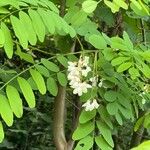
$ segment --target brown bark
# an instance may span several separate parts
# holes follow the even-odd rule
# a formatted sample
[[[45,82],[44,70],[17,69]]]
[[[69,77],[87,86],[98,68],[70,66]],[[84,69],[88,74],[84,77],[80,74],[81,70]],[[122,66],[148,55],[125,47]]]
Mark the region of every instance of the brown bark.
[[[67,150],[65,149],[67,144],[65,136],[64,127],[64,121],[65,107],[65,103],[66,89],[63,87],[59,85],[58,92],[58,94],[55,99],[54,106],[54,125],[53,129],[54,139],[55,145],[57,150]]]

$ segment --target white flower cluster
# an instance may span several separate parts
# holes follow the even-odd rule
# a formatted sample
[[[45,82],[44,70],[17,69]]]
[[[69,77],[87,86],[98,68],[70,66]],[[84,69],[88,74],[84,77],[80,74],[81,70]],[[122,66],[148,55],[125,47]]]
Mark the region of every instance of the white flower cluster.
[[[68,67],[68,80],[70,80],[70,84],[69,82],[70,86],[75,90],[73,90],[73,94],[78,94],[80,97],[83,93],[87,93],[87,89],[90,88],[92,88],[92,86],[85,81],[82,81],[82,77],[87,77],[88,73],[92,70],[91,69],[89,65],[89,57],[85,56],[84,58],[81,57],[78,62],[68,62],[69,66]]]
[[[99,104],[98,104],[96,99],[91,100],[93,101],[89,100],[81,106],[84,107],[85,107],[85,111],[91,111],[98,108],[99,106]]]

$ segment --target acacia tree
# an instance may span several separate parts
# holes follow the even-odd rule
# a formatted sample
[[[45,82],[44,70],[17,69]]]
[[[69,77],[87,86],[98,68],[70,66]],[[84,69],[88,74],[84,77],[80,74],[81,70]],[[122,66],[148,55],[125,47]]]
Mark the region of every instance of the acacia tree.
[[[149,64],[150,60],[149,29],[150,19],[149,0],[115,0],[111,1],[107,0],[100,1],[92,0],[62,0],[58,1],[42,0],[0,0],[0,43],[2,59],[1,65],[0,110],[1,117],[0,130],[0,141],[2,142],[4,138],[4,134],[3,125],[12,126],[15,117],[20,118],[23,114],[23,105],[28,105],[32,110],[36,105],[36,99],[39,94],[44,95],[49,92],[50,96],[54,98],[53,129],[54,142],[57,150],[69,150],[73,149],[78,150],[102,149],[103,150],[120,149],[119,136],[120,127],[129,122],[134,124],[133,134],[129,144],[125,145],[127,150],[138,145],[143,140],[144,128],[148,128],[150,124],[149,119],[150,115],[148,105],[150,96],[149,93],[149,87],[150,69]],[[66,112],[72,113],[73,123],[70,127],[71,133],[65,132],[65,128]],[[66,99],[73,104],[70,108],[74,111],[66,111],[69,109],[66,105]]]

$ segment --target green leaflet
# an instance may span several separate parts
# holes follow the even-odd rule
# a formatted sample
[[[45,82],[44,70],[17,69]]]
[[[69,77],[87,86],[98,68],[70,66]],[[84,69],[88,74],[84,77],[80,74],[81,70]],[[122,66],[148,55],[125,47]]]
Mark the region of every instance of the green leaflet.
[[[109,114],[111,115],[115,115],[118,111],[118,103],[116,102],[112,102],[114,103],[108,103],[106,107]]]
[[[87,18],[87,14],[82,10],[78,10],[80,11],[74,13],[73,16],[71,16],[70,20],[69,20],[72,25],[72,26],[77,27],[75,26],[79,26],[85,22]]]
[[[23,108],[22,101],[20,97],[19,93],[15,87],[8,85],[7,84],[6,91],[10,106],[12,110],[16,116],[16,117],[21,118],[23,114]]]
[[[57,96],[58,91],[58,87],[56,81],[51,77],[50,76],[47,80],[47,88],[51,95],[52,94],[53,96]]]
[[[20,45],[17,45],[17,49],[15,53],[16,54],[22,59],[30,63],[34,64],[34,60],[31,54],[26,53],[22,52],[20,47],[18,46]]]
[[[120,125],[122,126],[123,125],[123,121],[121,116],[119,112],[115,114],[115,117],[117,121],[119,124]]]
[[[121,73],[122,72],[128,69],[132,66],[132,62],[127,62],[122,64],[117,68],[117,72]]]
[[[98,128],[100,131],[102,135],[107,142],[111,147],[114,147],[114,143],[112,137],[110,128],[103,122],[101,121],[97,121],[96,123]]]
[[[114,13],[118,12],[119,10],[119,6],[112,2],[107,0],[104,0],[104,2],[110,9],[111,7],[111,11]]]
[[[139,70],[133,67],[129,69],[129,74],[130,74],[132,79],[135,79],[140,76],[139,71]]]
[[[10,19],[12,24],[15,34],[19,40],[20,43],[23,48],[27,49],[28,47],[28,40],[26,30],[24,27],[24,26],[20,20],[16,17],[12,15],[11,14]]]
[[[7,98],[3,95],[0,94],[0,113],[2,118],[8,126],[12,126],[13,122],[13,113],[8,102]]]
[[[34,94],[30,85],[24,78],[20,77],[17,78],[17,79],[20,87],[25,98],[30,108],[34,108],[35,106],[35,98]]]
[[[82,7],[83,11],[85,11],[87,13],[91,13],[96,9],[98,2],[97,2],[93,0],[87,0],[82,3]]]
[[[52,62],[51,62],[44,58],[42,58],[41,61],[44,66],[51,71],[55,72],[59,72],[59,67],[55,64]]]
[[[0,143],[3,141],[4,137],[4,132],[2,122],[0,120]]]
[[[6,25],[2,22],[1,24],[1,28],[5,36],[5,40],[6,39],[4,44],[4,48],[5,52],[9,59],[11,59],[13,54],[13,39],[12,39],[10,31]],[[0,37],[2,37],[1,34]]]
[[[42,2],[46,4],[49,8],[57,14],[59,14],[59,10],[55,5],[55,4],[48,0],[42,0]]]
[[[61,86],[66,86],[67,84],[67,78],[65,74],[60,72],[57,73],[58,82],[59,82]]]
[[[43,66],[41,65],[36,65],[35,67],[39,72],[40,73],[46,77],[49,77],[50,75],[49,70]]]
[[[27,79],[29,80],[27,80],[33,90],[38,90],[38,88],[35,82],[31,76],[30,78]]]
[[[128,6],[125,1],[124,3],[124,0],[113,0],[113,2],[119,6],[120,7],[121,7],[126,10],[128,9]]]
[[[40,92],[40,93],[44,95],[46,93],[46,89],[45,82],[41,74],[37,71],[33,69],[30,69],[30,73],[38,88]]]
[[[53,18],[51,17],[51,13],[48,11],[44,11],[44,10],[39,8],[38,11],[39,14],[43,20],[43,21],[49,32],[49,33],[54,34],[55,32],[55,27],[54,24],[55,26]]]
[[[144,142],[143,143],[136,147],[131,149],[132,150],[149,150],[150,146],[150,140]]]
[[[37,41],[36,33],[35,32],[33,27],[32,22],[30,18],[25,12],[21,11],[20,10],[19,15],[20,20],[24,26],[24,28],[26,28],[27,35],[28,41],[29,41],[31,45],[35,45]]]
[[[72,140],[77,140],[81,139],[85,137],[89,134],[94,130],[94,122],[88,122],[84,124],[80,124],[74,132],[72,138],[74,139]]]
[[[79,118],[79,122],[82,124],[87,122],[94,118],[96,114],[96,110],[91,111],[87,111],[83,110],[82,111]]]
[[[116,66],[121,64],[126,61],[130,59],[130,57],[125,57],[121,56],[119,57],[118,57],[112,60],[111,62],[112,66]]]
[[[129,51],[128,47],[127,46],[122,38],[115,36],[117,37],[112,37],[111,40],[111,47],[117,50],[120,49],[120,50]]]
[[[90,136],[88,136],[80,140],[74,150],[90,150],[92,148],[93,144],[93,138]]]
[[[98,112],[102,120],[112,129],[113,129],[113,125],[111,121],[111,117],[108,113],[106,109],[103,105],[100,105],[98,109]]]
[[[31,17],[33,27],[35,31],[40,42],[43,42],[45,38],[45,35],[46,33],[44,24],[40,16],[37,12],[37,11],[30,9],[29,9],[28,13],[29,13],[30,18]]]
[[[104,97],[108,102],[112,102],[116,100],[118,95],[117,96],[117,92],[110,90],[111,91],[106,91],[105,95],[104,93]]]
[[[127,32],[124,31],[123,33],[123,37],[126,44],[130,51],[131,50],[132,52],[133,48],[133,44],[128,35]]]
[[[57,58],[57,59],[61,65],[62,65],[67,68],[68,66],[68,59],[62,55],[58,55]]]
[[[105,49],[107,46],[105,39],[104,40],[103,36],[99,35],[92,35],[89,37],[89,41],[95,48],[100,49]]]
[[[7,9],[2,7],[0,7],[0,14],[7,14],[11,12]]]
[[[5,38],[4,33],[2,30],[3,29],[0,29],[0,38],[1,36],[0,41],[0,47],[4,47],[3,46],[5,42]]]
[[[113,149],[104,139],[101,135],[96,137],[95,136],[95,140],[96,144],[100,147],[98,148],[101,148],[101,150],[113,150]]]

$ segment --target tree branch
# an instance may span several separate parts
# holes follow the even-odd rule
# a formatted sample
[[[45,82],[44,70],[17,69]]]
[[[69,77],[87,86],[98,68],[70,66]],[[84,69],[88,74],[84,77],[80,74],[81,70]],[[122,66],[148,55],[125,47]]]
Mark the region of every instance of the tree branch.
[[[67,144],[65,136],[64,127],[64,122],[65,106],[65,100],[66,92],[66,88],[63,87],[59,85],[58,94],[55,99],[54,106],[54,125],[53,129],[54,139],[55,145],[57,150],[66,150],[65,148]]]

